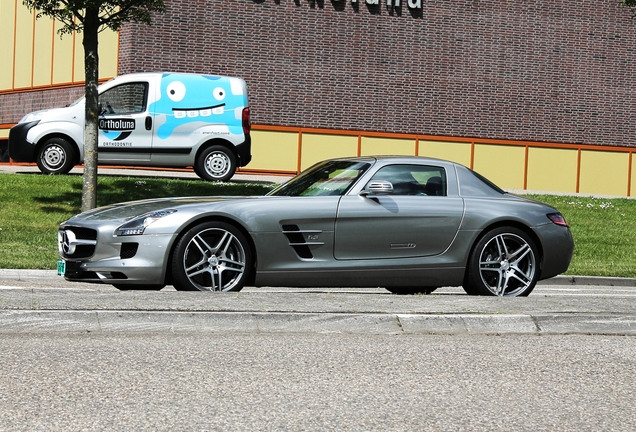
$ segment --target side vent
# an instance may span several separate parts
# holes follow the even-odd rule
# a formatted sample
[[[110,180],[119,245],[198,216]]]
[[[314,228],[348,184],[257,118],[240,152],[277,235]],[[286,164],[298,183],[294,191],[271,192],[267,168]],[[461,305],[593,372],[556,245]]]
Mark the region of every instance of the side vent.
[[[320,230],[302,230],[296,225],[285,224],[281,227],[284,235],[288,238],[289,244],[300,258],[305,259],[313,259],[314,257],[309,246],[316,245],[324,245],[324,242],[312,241],[306,241],[307,236],[317,237],[323,232]]]

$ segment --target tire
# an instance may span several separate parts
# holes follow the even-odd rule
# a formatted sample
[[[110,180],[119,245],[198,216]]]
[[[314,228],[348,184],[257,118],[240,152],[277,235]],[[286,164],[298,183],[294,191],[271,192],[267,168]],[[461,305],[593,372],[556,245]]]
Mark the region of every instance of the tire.
[[[36,162],[41,172],[45,174],[68,174],[75,164],[76,157],[76,153],[72,145],[63,138],[51,138],[41,147],[38,153]]]
[[[464,285],[465,291],[470,295],[507,296],[527,296],[534,288],[539,276],[539,257],[536,246],[532,240],[526,233],[519,229],[511,227],[500,227],[485,234],[476,244],[469,258]]]
[[[387,290],[394,294],[399,295],[405,295],[426,294],[424,295],[430,294],[435,291],[438,287],[386,287]]]
[[[121,291],[131,291],[144,290],[157,291],[163,289],[166,285],[160,285],[132,284],[113,284],[114,287]]]
[[[204,180],[224,182],[232,178],[235,172],[237,163],[235,154],[223,146],[216,145],[206,149],[200,154],[195,163],[194,169],[196,174]]]
[[[206,222],[193,227],[180,238],[175,246],[172,260],[173,284],[176,289],[182,291],[240,291],[249,277],[254,262],[249,244],[244,235],[236,228],[228,223],[220,222]]]

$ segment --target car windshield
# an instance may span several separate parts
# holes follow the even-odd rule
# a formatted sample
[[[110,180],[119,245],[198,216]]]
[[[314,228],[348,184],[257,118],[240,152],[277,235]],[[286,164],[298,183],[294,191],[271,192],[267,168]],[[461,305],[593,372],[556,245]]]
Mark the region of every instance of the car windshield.
[[[319,196],[332,195],[339,196],[345,194],[355,182],[369,167],[371,163],[357,161],[335,160],[320,162],[269,193],[270,196]]]

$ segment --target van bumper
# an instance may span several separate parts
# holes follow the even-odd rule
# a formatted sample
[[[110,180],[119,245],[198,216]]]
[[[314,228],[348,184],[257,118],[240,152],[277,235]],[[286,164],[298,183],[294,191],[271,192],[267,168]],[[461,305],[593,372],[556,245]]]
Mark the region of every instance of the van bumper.
[[[251,136],[246,134],[246,138],[244,142],[236,146],[236,150],[238,158],[237,165],[240,167],[246,166],[250,162],[252,157],[251,152]]]
[[[35,143],[31,143],[27,141],[27,135],[30,129],[38,124],[39,120],[31,122],[18,124],[10,129],[8,143],[9,157],[16,162],[34,162],[36,159],[36,148]]]

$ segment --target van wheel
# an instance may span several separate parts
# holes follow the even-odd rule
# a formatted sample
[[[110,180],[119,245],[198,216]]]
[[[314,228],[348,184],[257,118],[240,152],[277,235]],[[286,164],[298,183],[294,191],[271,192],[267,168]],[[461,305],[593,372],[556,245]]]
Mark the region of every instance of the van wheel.
[[[209,147],[201,153],[196,162],[194,168],[196,174],[204,180],[213,181],[228,181],[234,175],[236,168],[236,157],[231,151],[224,147],[219,145]]]
[[[75,164],[76,154],[72,146],[65,140],[61,138],[52,138],[45,142],[45,144],[40,148],[36,162],[41,172],[45,174],[68,174]]]

